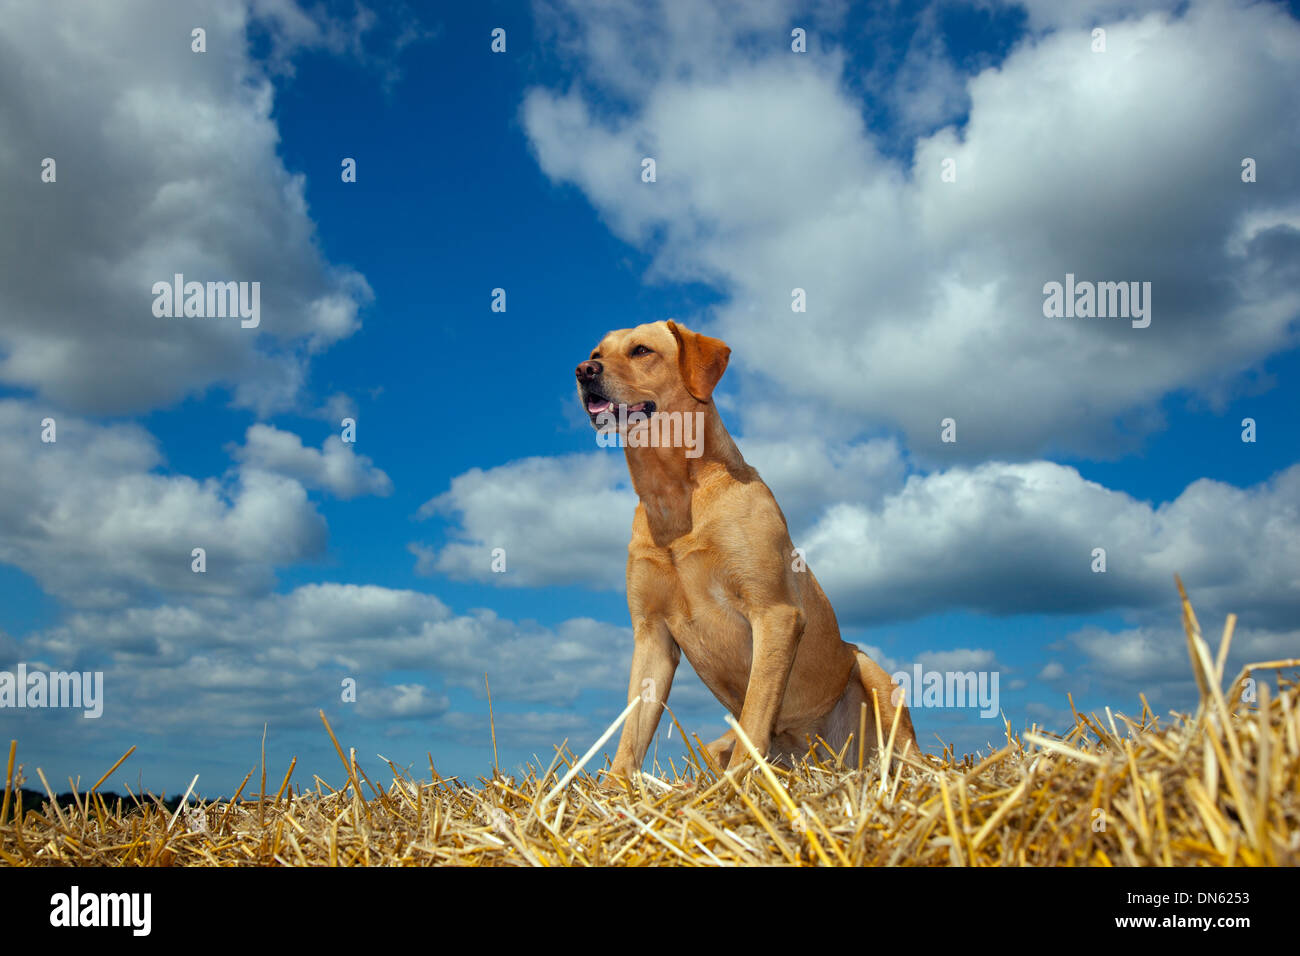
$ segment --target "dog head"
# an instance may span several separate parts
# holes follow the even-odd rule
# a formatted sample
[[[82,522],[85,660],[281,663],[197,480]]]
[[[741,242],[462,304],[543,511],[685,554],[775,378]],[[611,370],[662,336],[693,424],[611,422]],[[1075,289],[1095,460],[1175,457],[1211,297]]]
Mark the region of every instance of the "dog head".
[[[712,393],[727,366],[731,350],[721,340],[696,333],[670,320],[607,333],[585,361],[577,366],[576,373],[579,396],[595,428],[600,429],[611,421],[629,419],[631,424],[647,420],[656,412],[691,412],[710,401]]]

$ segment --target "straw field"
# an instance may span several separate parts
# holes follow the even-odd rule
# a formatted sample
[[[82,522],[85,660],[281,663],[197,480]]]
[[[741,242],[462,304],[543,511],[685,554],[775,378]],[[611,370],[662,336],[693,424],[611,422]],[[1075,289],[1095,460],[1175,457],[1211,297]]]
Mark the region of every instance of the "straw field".
[[[529,766],[524,777],[495,773],[472,784],[440,777],[430,760],[430,780],[418,780],[388,763],[382,786],[342,747],[321,715],[341,762],[336,781],[294,782],[292,762],[277,789],[268,791],[264,757],[256,793],[244,794],[254,771],[231,799],[164,801],[147,795],[107,799],[98,790],[122,760],[87,791],[60,802],[37,770],[46,798],[37,805],[18,796],[26,777],[10,746],[0,824],[0,861],[15,866],[463,865],[467,866],[824,865],[1242,866],[1300,864],[1300,686],[1286,674],[1300,659],[1249,664],[1225,689],[1223,673],[1235,622],[1230,616],[1216,651],[1207,644],[1184,592],[1183,614],[1190,664],[1201,696],[1195,713],[1156,716],[1142,698],[1140,715],[1075,713],[1075,725],[1062,734],[1005,729],[1005,746],[989,754],[929,757],[898,753],[887,736],[860,769],[818,747],[792,770],[754,761],[741,773],[722,774],[696,741],[683,764],[658,765],[625,788],[601,788],[591,773],[604,762],[597,745],[585,759],[560,744],[548,766]]]

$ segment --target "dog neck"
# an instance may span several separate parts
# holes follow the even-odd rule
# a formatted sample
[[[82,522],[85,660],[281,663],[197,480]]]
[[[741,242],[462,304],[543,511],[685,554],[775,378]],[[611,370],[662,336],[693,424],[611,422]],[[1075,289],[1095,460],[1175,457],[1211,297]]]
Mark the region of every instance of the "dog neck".
[[[688,458],[686,448],[666,445],[634,447],[627,443],[624,449],[633,485],[644,508],[655,544],[665,545],[691,530],[693,524],[691,503],[694,491],[709,477],[723,471],[740,480],[748,480],[753,471],[746,463],[722,422],[715,404],[698,403],[696,410],[703,413],[703,432],[695,436],[699,443],[700,455]]]

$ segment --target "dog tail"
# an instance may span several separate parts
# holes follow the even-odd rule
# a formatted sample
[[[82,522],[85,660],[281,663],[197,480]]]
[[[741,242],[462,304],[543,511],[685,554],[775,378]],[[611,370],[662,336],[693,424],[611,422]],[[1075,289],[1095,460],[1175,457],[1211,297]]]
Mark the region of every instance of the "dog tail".
[[[858,677],[861,682],[867,703],[868,747],[874,748],[874,710],[872,702],[872,693],[874,689],[879,704],[881,723],[881,739],[887,740],[896,718],[898,726],[895,736],[894,752],[899,753],[910,741],[912,754],[920,753],[912,721],[901,690],[883,669],[859,648],[856,652]]]

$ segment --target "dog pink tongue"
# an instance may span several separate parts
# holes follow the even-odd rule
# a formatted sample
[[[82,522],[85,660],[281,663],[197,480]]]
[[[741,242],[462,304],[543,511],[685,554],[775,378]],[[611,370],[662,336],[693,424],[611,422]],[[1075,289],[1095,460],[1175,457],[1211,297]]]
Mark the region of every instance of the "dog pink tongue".
[[[611,407],[611,402],[607,401],[598,402],[593,401],[588,403],[587,407],[590,414],[597,414],[607,410]]]

